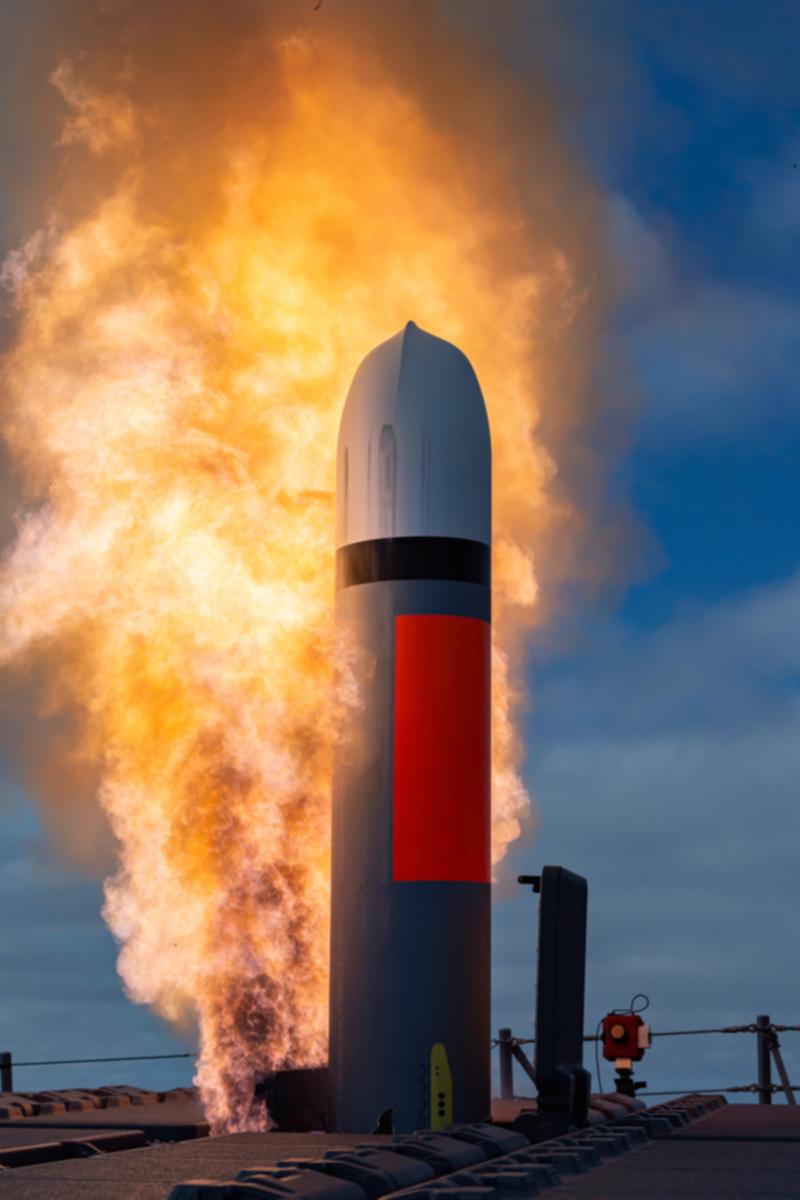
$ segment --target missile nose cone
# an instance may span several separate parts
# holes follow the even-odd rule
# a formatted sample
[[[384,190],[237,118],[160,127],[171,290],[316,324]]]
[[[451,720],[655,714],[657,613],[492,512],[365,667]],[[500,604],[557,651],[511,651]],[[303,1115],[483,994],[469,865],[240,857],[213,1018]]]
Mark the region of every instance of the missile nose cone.
[[[360,364],[349,390],[340,425],[337,458],[337,547],[355,542],[390,537],[421,536],[463,538],[491,544],[491,452],[489,426],[481,390],[470,362],[454,345],[424,331],[410,320],[403,330],[371,351]]]

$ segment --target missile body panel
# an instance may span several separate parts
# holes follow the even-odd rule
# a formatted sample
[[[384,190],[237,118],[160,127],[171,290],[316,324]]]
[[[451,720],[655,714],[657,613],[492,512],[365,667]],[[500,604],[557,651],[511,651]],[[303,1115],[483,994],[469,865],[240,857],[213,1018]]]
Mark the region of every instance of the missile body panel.
[[[480,388],[469,362],[455,347],[410,325],[369,354],[356,373],[342,416],[337,459],[337,625],[360,691],[342,734],[334,776],[330,1025],[331,1130],[368,1133],[390,1108],[396,1132],[481,1120],[489,1114],[490,886],[489,882],[491,449],[488,422]]]

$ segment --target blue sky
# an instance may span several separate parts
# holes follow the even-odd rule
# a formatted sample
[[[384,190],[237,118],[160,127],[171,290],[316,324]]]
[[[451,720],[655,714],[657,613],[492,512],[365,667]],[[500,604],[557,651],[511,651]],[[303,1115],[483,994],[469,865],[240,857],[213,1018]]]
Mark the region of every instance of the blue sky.
[[[539,824],[512,851],[512,874],[557,862],[587,875],[591,891],[586,1028],[639,991],[649,993],[655,1030],[746,1022],[765,1010],[785,1023],[800,1023],[796,934],[800,880],[800,545],[800,385],[800,74],[800,6],[793,3],[565,0],[548,8],[555,31],[541,62],[536,28],[513,51],[518,66],[547,72],[564,102],[564,129],[607,196],[607,232],[626,281],[625,293],[606,335],[630,369],[639,414],[609,488],[627,498],[644,530],[641,553],[614,601],[580,610],[566,631],[549,631],[533,653],[526,776],[536,797]],[[20,1058],[183,1050],[149,1013],[124,1001],[113,969],[114,947],[99,917],[100,887],[62,868],[43,842],[30,808],[11,782],[0,847],[0,903],[12,916],[0,949],[6,1008],[0,1040]],[[500,890],[495,920],[495,1024],[530,1034],[535,936],[535,900],[510,884]],[[657,1042],[642,1073],[652,1087],[682,1088],[751,1082],[756,1077],[753,1040],[734,1036]],[[47,1069],[47,1084],[134,1080],[166,1086],[189,1078],[185,1062],[144,1067]],[[800,1035],[785,1035],[790,1074],[800,1083]],[[44,1076],[20,1073],[18,1085],[33,1089]]]
[[[539,835],[513,852],[520,870],[555,861],[586,874],[591,888],[586,1027],[640,990],[650,994],[653,1028],[689,1028],[744,1023],[765,1010],[784,1023],[798,1023],[796,953],[800,778],[799,524],[800,358],[800,88],[795,63],[800,11],[793,3],[673,4],[567,4],[563,51],[549,67],[571,101],[568,132],[609,192],[609,231],[629,284],[609,335],[629,364],[640,404],[631,442],[612,482],[646,527],[649,542],[616,608],[582,612],[573,629],[570,654],[534,653],[528,773],[539,811]],[[642,1073],[651,1086],[667,1089],[753,1082],[756,1073],[751,1038],[727,1036],[657,1042]],[[518,985],[529,973],[531,946],[520,942],[519,928],[527,912],[533,940],[533,900],[528,895],[496,906],[496,1014],[517,1030],[530,1020]],[[793,1079],[800,1077],[799,1035],[786,1034],[784,1049]]]

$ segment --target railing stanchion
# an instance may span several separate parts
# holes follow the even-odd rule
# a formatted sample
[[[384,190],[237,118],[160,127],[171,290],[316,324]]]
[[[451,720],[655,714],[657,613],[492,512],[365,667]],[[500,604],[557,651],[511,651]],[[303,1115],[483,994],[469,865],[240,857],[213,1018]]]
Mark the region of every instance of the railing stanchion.
[[[513,1078],[512,1031],[507,1028],[503,1028],[498,1031],[498,1045],[500,1069],[500,1094],[503,1099],[512,1099],[514,1094]]]
[[[11,1052],[0,1052],[0,1091],[5,1092],[13,1092],[13,1065]]]
[[[756,1017],[757,1031],[756,1035],[757,1043],[757,1070],[759,1105],[772,1104],[771,1059],[771,1044],[772,1038],[770,1016],[761,1014]]]

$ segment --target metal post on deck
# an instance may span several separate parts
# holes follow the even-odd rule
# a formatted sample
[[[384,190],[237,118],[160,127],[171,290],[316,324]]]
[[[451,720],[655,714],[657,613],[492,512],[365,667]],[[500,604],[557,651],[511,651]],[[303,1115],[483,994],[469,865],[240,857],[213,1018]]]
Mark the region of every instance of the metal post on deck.
[[[770,1015],[760,1015],[756,1017],[757,1036],[758,1104],[772,1104],[771,1057],[771,1047],[772,1037]]]
[[[498,1032],[498,1043],[500,1074],[500,1096],[505,1099],[512,1099],[514,1094],[513,1079],[512,1030],[508,1028],[501,1028]]]
[[[13,1071],[12,1056],[11,1052],[0,1052],[0,1091],[5,1092],[13,1092]]]
[[[540,896],[535,1029],[535,1064],[529,1073],[537,1088],[537,1113],[535,1140],[540,1141],[566,1133],[571,1128],[586,1128],[591,1077],[583,1065],[584,996],[585,984],[587,909],[587,880],[561,866],[543,866],[540,876],[519,876],[519,883],[529,883]]]

